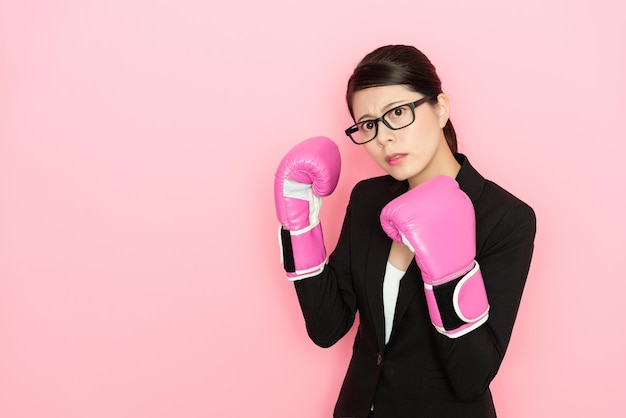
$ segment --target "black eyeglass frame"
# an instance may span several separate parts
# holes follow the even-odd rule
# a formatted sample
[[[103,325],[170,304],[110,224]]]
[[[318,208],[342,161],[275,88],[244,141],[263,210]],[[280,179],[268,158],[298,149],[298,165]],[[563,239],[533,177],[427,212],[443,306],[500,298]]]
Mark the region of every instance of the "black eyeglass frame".
[[[375,139],[378,133],[379,122],[381,122],[388,128],[392,130],[399,130],[410,126],[415,120],[415,113],[414,115],[415,108],[437,97],[437,95],[420,98],[420,99],[416,101],[396,106],[386,112],[378,118],[364,121],[356,123],[345,130],[345,134],[349,137],[354,144],[359,145],[365,144]],[[393,127],[386,121],[385,116],[399,108],[404,106],[409,106],[412,112],[413,120],[408,124],[398,128]],[[352,134],[358,131],[358,126],[370,122],[375,122],[375,133],[373,137],[365,142],[357,142],[352,136]]]

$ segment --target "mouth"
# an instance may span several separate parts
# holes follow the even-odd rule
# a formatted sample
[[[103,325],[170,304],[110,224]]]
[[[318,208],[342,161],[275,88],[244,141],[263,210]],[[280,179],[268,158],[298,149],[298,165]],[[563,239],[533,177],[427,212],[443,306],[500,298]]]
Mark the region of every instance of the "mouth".
[[[385,156],[385,160],[389,165],[393,166],[399,164],[406,158],[407,154],[399,153],[395,153]]]

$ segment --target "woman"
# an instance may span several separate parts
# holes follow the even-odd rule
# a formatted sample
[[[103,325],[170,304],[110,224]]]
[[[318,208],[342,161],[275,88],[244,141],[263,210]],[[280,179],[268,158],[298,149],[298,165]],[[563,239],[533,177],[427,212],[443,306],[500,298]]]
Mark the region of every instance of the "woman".
[[[281,247],[287,276],[293,281],[311,340],[323,347],[331,346],[350,330],[358,310],[360,318],[351,360],[334,410],[334,417],[378,418],[429,417],[496,417],[489,386],[500,366],[512,332],[532,256],[536,224],[533,209],[491,181],[484,179],[470,164],[467,157],[457,152],[456,135],[449,118],[450,105],[434,67],[425,55],[411,46],[391,45],[375,49],[358,64],[348,82],[346,100],[355,124],[345,131],[354,143],[359,144],[389,175],[361,181],[353,188],[337,246],[327,261],[318,215],[321,198],[334,190],[341,165],[337,148],[328,138],[312,138],[297,145],[282,160],[276,175],[275,192],[277,212],[281,227]]]

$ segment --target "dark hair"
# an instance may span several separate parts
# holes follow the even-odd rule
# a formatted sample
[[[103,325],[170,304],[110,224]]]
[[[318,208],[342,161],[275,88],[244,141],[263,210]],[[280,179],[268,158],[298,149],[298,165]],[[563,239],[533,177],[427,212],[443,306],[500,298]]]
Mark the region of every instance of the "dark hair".
[[[365,56],[356,67],[348,82],[346,96],[347,103],[350,113],[354,117],[352,106],[352,99],[355,92],[372,87],[395,85],[404,85],[408,88],[425,96],[435,96],[430,103],[436,103],[436,96],[442,92],[441,83],[434,66],[424,54],[413,46],[397,45],[388,45],[376,49]],[[443,130],[448,145],[452,152],[457,152],[457,145],[456,134],[452,122],[448,120]]]

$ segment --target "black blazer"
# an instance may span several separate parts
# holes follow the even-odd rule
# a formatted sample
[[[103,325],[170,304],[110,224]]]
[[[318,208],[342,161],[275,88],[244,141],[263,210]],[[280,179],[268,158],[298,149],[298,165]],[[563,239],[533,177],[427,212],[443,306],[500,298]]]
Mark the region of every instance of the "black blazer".
[[[490,305],[490,316],[485,325],[455,340],[439,334],[431,324],[426,304],[420,272],[414,260],[401,281],[390,340],[385,346],[382,282],[392,241],[381,228],[379,217],[381,210],[388,202],[408,190],[408,181],[400,182],[387,175],[359,182],[353,189],[337,246],[330,256],[328,264],[320,275],[294,282],[310,339],[320,346],[329,347],[345,335],[354,323],[356,312],[359,311],[359,325],[353,348],[353,353],[334,412],[334,417],[366,418],[373,404],[376,418],[481,417],[496,417],[489,386],[498,370],[509,342],[530,264],[536,227],[535,215],[532,208],[494,183],[483,178],[462,154],[455,154],[462,167],[456,178],[462,190],[471,198],[476,211],[477,257],[485,283]]]

